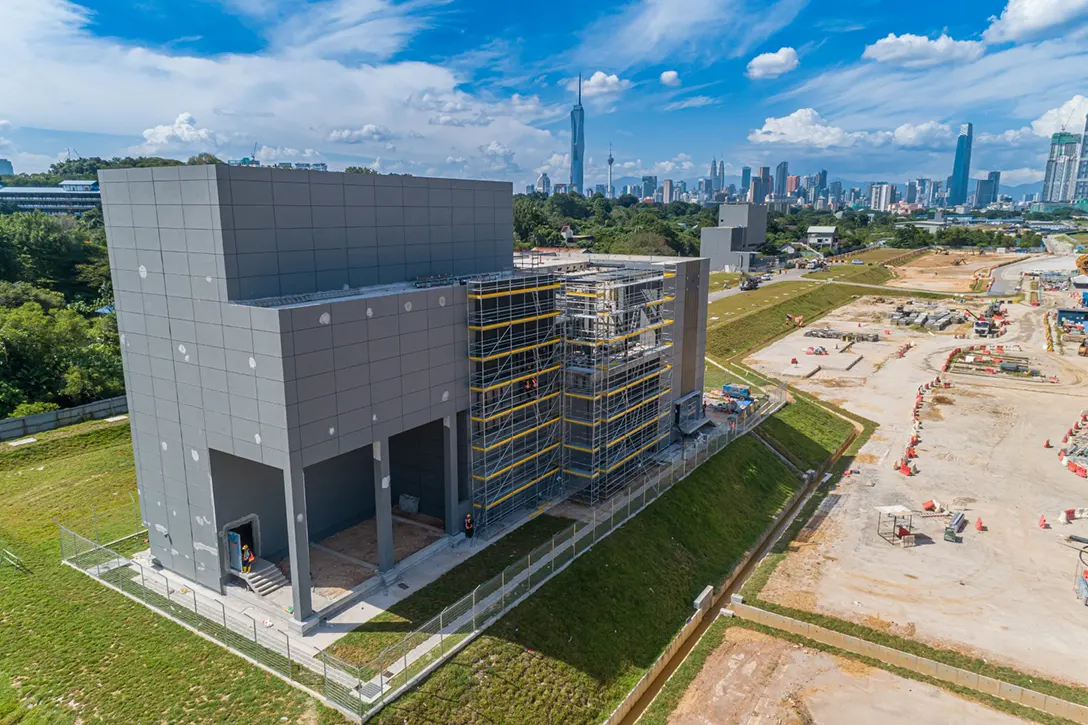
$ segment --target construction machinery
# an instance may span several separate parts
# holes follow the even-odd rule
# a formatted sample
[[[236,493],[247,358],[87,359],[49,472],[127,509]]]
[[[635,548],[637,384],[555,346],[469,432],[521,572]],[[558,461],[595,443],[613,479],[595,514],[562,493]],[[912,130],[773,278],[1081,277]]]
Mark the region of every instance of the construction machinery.
[[[786,316],[787,320],[793,325],[791,326],[798,328],[803,327],[803,315],[794,316],[787,313]]]
[[[759,278],[746,274],[742,274],[742,276],[739,287],[743,291],[749,291],[758,289],[760,282]]]
[[[1078,355],[1084,357],[1088,357],[1088,340],[1080,344],[1078,348]]]
[[[1078,257],[1076,261],[1076,265],[1079,272],[1083,275],[1088,275],[1088,254],[1085,254]]]

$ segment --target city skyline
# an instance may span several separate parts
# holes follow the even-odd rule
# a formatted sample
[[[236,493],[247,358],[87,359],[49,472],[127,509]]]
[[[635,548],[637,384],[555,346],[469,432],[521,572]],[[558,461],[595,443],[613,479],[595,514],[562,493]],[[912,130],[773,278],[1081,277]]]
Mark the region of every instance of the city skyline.
[[[583,155],[585,190],[606,182],[611,142],[616,178],[651,175],[696,178],[712,148],[732,178],[742,165],[773,166],[787,156],[795,169],[828,166],[845,178],[944,178],[955,127],[965,118],[977,119],[973,166],[981,172],[1000,170],[1010,186],[1042,181],[1049,137],[1070,117],[1083,116],[1088,104],[1074,76],[1038,73],[1047,63],[1088,61],[1088,52],[1060,37],[1088,25],[1088,12],[1078,4],[1042,8],[1027,21],[1016,8],[1033,0],[943,5],[923,0],[911,17],[871,8],[864,17],[800,0],[779,0],[769,8],[720,0],[699,0],[683,14],[662,12],[660,0],[636,0],[617,10],[560,3],[518,10],[479,0],[442,12],[434,2],[323,0],[301,4],[280,0],[212,0],[190,8],[153,1],[122,13],[111,0],[44,0],[30,5],[0,0],[6,21],[0,35],[9,53],[9,70],[0,81],[5,107],[0,118],[0,156],[12,159],[18,171],[40,171],[70,150],[85,156],[152,154],[183,158],[203,150],[234,158],[254,153],[264,160],[325,161],[334,169],[363,164],[388,172],[503,179],[522,189],[546,170],[556,182],[569,182],[571,136],[567,119],[579,72],[585,72],[584,103],[590,126]],[[577,7],[581,24],[564,37],[546,29]],[[67,82],[75,73],[98,76],[100,87],[83,89]]]

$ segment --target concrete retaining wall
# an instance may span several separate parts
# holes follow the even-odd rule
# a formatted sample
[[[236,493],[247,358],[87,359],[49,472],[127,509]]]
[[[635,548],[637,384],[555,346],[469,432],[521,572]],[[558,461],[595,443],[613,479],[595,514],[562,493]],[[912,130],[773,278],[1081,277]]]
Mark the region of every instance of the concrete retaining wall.
[[[846,635],[798,620],[762,610],[742,603],[733,602],[730,606],[731,611],[740,618],[811,639],[818,642],[951,683],[1014,702],[1079,723],[1088,723],[1088,707],[1076,704],[1005,682],[867,641],[850,635]]]
[[[120,396],[79,406],[17,418],[0,419],[0,441],[19,438],[81,422],[105,418],[128,413],[126,396]]]

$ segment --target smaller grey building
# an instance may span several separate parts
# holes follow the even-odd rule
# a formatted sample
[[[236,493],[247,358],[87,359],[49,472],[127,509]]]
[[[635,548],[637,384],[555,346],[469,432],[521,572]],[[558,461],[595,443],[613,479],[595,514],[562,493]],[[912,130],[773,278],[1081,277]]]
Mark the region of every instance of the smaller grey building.
[[[756,252],[762,244],[766,242],[768,208],[766,204],[734,203],[726,203],[719,206],[718,227],[738,227],[744,229],[742,246],[733,251]]]
[[[764,204],[738,203],[726,203],[719,206],[718,226],[714,228],[705,228],[701,230],[701,255],[710,258],[710,269],[718,271],[728,268],[745,272],[749,270],[751,257],[766,241],[768,207]]]

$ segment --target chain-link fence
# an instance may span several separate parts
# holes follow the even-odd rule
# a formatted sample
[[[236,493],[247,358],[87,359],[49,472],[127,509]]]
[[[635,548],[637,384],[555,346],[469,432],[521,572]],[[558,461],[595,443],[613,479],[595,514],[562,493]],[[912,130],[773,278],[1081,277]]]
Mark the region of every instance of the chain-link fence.
[[[106,546],[59,524],[63,561],[172,618],[212,638],[283,677],[323,696],[328,704],[353,717],[364,720],[474,638],[596,543],[634,516],[734,440],[743,435],[785,404],[786,390],[781,386],[766,389],[755,413],[729,426],[722,426],[642,473],[626,492],[592,509],[588,519],[575,523],[409,633],[398,642],[361,661],[350,662],[314,647],[304,638],[292,636],[227,608],[221,600],[207,597],[156,570],[117,553],[142,532]]]

